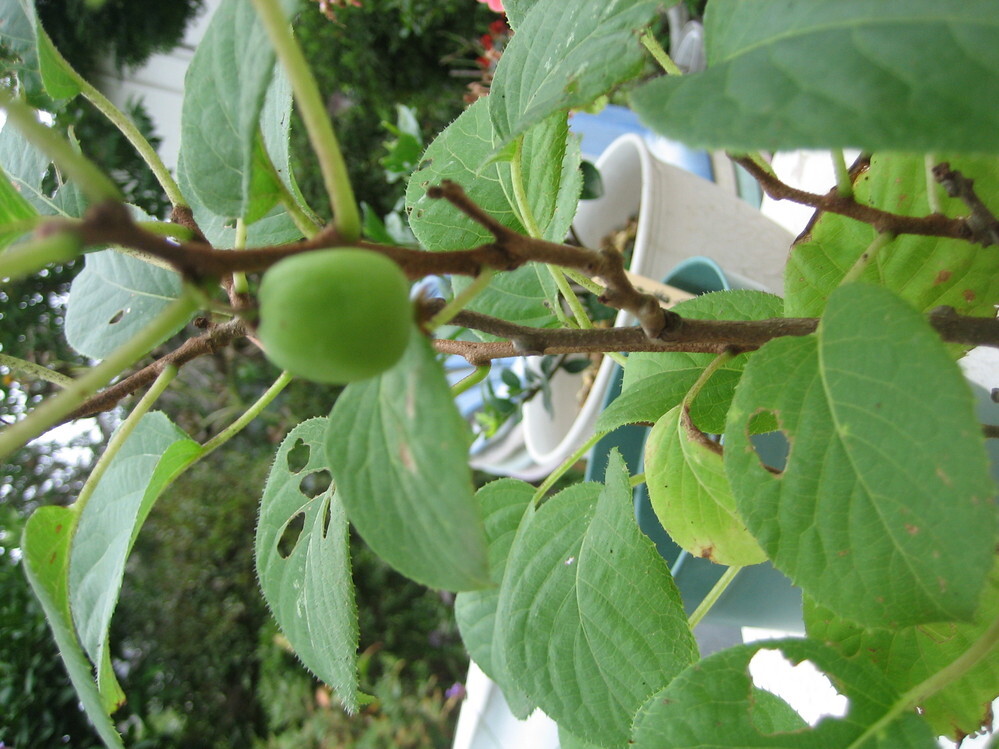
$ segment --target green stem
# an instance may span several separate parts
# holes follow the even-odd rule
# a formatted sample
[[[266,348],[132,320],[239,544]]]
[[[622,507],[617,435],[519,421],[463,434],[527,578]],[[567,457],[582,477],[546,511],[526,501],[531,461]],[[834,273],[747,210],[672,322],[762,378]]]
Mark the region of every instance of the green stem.
[[[842,285],[856,281],[876,257],[882,248],[894,240],[895,235],[889,232],[880,232],[866,249],[865,249],[857,260],[844,276],[840,285]]]
[[[607,432],[600,432],[593,435],[550,474],[538,488],[532,498],[532,504],[537,505],[545,496],[558,480],[580,460],[584,457],[589,450],[607,434]]]
[[[6,457],[62,420],[112,379],[134,364],[156,346],[185,324],[198,308],[198,295],[186,288],[184,293],[130,340],[111,353],[107,358],[68,385],[59,393],[42,402],[26,417],[0,431],[0,458]]]
[[[202,447],[202,452],[196,457],[201,458],[224,444],[237,434],[259,415],[292,380],[293,376],[286,372],[282,372],[272,385],[234,422],[208,441]]]
[[[701,373],[699,377],[687,392],[683,400],[683,406],[688,407],[698,395],[704,386],[717,371],[726,363],[734,357],[734,354],[726,351],[716,356]]]
[[[279,188],[279,200],[288,212],[296,226],[306,238],[312,238],[317,234],[321,227],[311,215],[305,211],[284,183],[279,178],[278,182]]]
[[[999,618],[997,618],[977,641],[951,663],[922,682],[914,686],[899,698],[883,716],[865,730],[847,749],[856,749],[862,746],[872,737],[880,734],[903,713],[913,711],[931,697],[961,677],[985,658],[999,643]]]
[[[104,452],[91,472],[72,507],[78,514],[82,512],[102,478],[108,467],[141,420],[176,376],[179,370],[176,366],[167,365],[159,375],[132,411],[113,434]]]
[[[605,293],[606,289],[598,283],[584,274],[576,270],[567,268],[562,268],[563,272],[573,281],[582,287],[587,291],[597,296],[600,296]]]
[[[178,207],[188,207],[188,204],[175,180],[155,149],[130,119],[97,89],[74,71],[74,76],[83,94],[108,120],[114,124],[130,143],[149,167],[173,206]]]
[[[274,48],[289,77],[297,104],[307,130],[312,147],[316,155],[334,216],[334,224],[344,242],[356,241],[361,236],[361,219],[342,153],[316,81],[277,0],[252,0]]]
[[[81,191],[93,202],[101,202],[107,200],[121,201],[123,198],[116,184],[86,157],[75,150],[71,144],[60,136],[58,132],[38,121],[35,110],[26,104],[14,98],[0,87],[0,108],[6,112],[8,120],[19,129],[26,139],[46,154],[66,176],[76,182]]]
[[[245,249],[247,241],[247,226],[245,220],[239,217],[236,222],[234,245],[234,250],[240,250]],[[249,293],[249,287],[245,273],[240,271],[232,273],[233,291],[238,294],[245,294]]]
[[[831,153],[833,159],[837,181],[837,191],[840,197],[845,198],[852,198],[853,194],[853,185],[850,176],[848,167],[842,149],[833,149]]]
[[[655,37],[650,29],[646,28],[641,34],[640,41],[652,55],[656,61],[668,75],[683,75],[683,71],[680,69],[663,48]]]
[[[491,365],[487,364],[476,368],[471,374],[461,380],[451,387],[451,396],[455,398],[481,382],[487,377],[491,369]]]
[[[688,622],[690,629],[694,629],[717,602],[741,570],[742,566],[730,566],[726,570],[689,617]]]
[[[84,248],[80,239],[73,231],[62,231],[17,245],[0,254],[0,279],[16,280],[34,273],[47,266],[70,261],[79,256]]]
[[[522,163],[523,135],[516,140],[514,155],[511,164],[511,178],[513,189],[516,209],[519,217],[525,229],[530,236],[537,239],[543,238],[541,229],[534,215],[527,196]]]
[[[573,292],[565,275],[560,267],[548,265],[549,270],[561,294],[567,301],[579,328],[584,329],[592,329],[593,325],[577,295]]]
[[[465,289],[456,296],[428,322],[427,327],[432,331],[448,323],[488,286],[496,272],[493,268],[485,268],[480,273]]]
[[[5,354],[0,353],[0,366],[6,367],[12,372],[17,372],[32,378],[52,383],[60,387],[65,388],[73,383],[73,379],[56,371],[38,364]]]
[[[137,221],[136,225],[148,232],[160,236],[168,237],[184,241],[195,240],[195,233],[189,228],[179,224],[163,221]]]
[[[634,488],[646,482],[646,476],[644,472],[633,475],[630,480],[630,487]]]
[[[937,161],[935,153],[927,153],[925,156],[925,170],[927,190],[927,197],[930,214],[942,214],[943,212],[940,194],[940,187],[933,173],[933,168]]]

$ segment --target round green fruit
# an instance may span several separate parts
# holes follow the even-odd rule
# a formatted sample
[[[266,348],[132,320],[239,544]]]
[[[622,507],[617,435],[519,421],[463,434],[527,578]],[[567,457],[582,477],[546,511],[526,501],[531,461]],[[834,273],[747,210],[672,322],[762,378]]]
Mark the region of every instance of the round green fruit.
[[[257,334],[268,358],[276,365],[299,377],[324,384],[345,384],[377,375],[394,365],[402,356],[408,344],[414,321],[407,278],[396,264],[382,255],[368,250],[342,248],[301,253],[282,260],[264,273],[259,290],[259,323]]]

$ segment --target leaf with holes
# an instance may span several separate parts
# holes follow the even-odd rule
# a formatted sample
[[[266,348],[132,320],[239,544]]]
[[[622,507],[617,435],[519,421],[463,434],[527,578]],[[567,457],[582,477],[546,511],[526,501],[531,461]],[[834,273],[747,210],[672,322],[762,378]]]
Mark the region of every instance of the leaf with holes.
[[[84,270],[73,280],[67,305],[65,332],[69,344],[80,353],[95,359],[102,359],[129,340],[153,318],[179,297],[182,291],[182,282],[179,274],[115,250],[108,250],[86,254]]]
[[[645,447],[645,464],[646,482],[652,506],[663,527],[679,546],[695,556],[705,557],[718,564],[743,566],[762,562],[767,558],[759,545],[748,531],[736,508],[730,485],[724,470],[721,447],[693,425],[687,407],[681,404],[664,415],[650,431]]]
[[[514,714],[525,720],[535,708],[516,686],[515,680],[508,674],[500,671],[500,658],[494,658],[496,634],[496,611],[500,594],[499,586],[481,590],[461,592],[456,596],[454,605],[455,617],[463,642],[471,657],[487,676],[499,685]],[[502,581],[508,555],[521,519],[535,492],[535,486],[513,479],[501,479],[487,484],[477,492],[476,498],[481,506],[488,543],[489,567],[492,580],[498,586]]]
[[[111,665],[108,637],[111,619],[119,597],[127,559],[140,529],[158,497],[178,473],[188,467],[201,453],[203,449],[162,413],[155,412],[144,415],[112,460],[80,512],[70,550],[68,577],[69,604],[81,643],[91,660],[98,668],[98,684],[102,695],[120,694]]]
[[[869,626],[893,628],[943,620],[967,620],[973,616],[992,563],[996,529],[993,499],[995,491],[971,392],[940,339],[921,314],[887,290],[855,283],[833,292],[816,336],[773,340],[751,357],[733,402],[725,435],[725,466],[743,519],[775,565],[819,602],[841,615]],[[776,475],[762,465],[748,437],[754,420],[763,413],[775,417],[791,448],[785,471]]]
[[[186,77],[181,126],[181,149],[193,188],[203,204],[217,215],[244,219],[250,224],[266,215],[279,199],[280,185],[261,138],[260,123],[266,94],[274,73],[276,57],[252,4],[239,0],[224,0],[216,11],[191,63]],[[282,9],[289,15],[296,4],[291,0],[281,0]]]
[[[348,525],[342,503],[330,482],[323,447],[328,424],[326,418],[314,418],[301,423],[290,432],[279,448],[263,493],[255,543],[255,561],[262,591],[269,607],[280,627],[303,664],[333,688],[348,712],[355,712],[358,706],[356,655],[358,640],[358,626],[349,552]]]
[[[577,0],[569,4],[562,0],[539,0],[526,14],[500,58],[487,100],[498,137],[494,147],[501,147],[554,113],[587,105],[619,84],[637,76],[643,68],[645,53],[639,41],[639,31],[652,20],[660,4],[659,0]]]
[[[496,617],[505,624],[498,636],[504,665],[530,699],[568,731],[604,745],[623,745],[629,736],[632,717],[646,699],[697,658],[697,649],[677,590],[665,562],[637,526],[632,507],[632,492],[623,459],[615,450],[610,456],[605,485],[588,483],[572,486],[524,515],[509,554]]]
[[[596,431],[607,431],[628,423],[655,423],[667,412],[679,404],[716,355],[679,352],[662,353],[637,353],[629,355],[625,368],[622,392],[600,416],[596,425]],[[761,320],[782,316],[783,300],[772,294],[749,290],[731,290],[705,294],[674,306],[674,310],[683,316],[698,319],[741,320]],[[724,428],[726,414],[747,356],[740,356],[725,363],[708,382],[691,405],[691,414],[694,424],[707,433],[720,433]]]
[[[349,518],[373,550],[402,573],[430,587],[456,591],[478,589],[490,585],[485,532],[466,459],[470,440],[469,427],[456,409],[446,377],[431,346],[415,328],[407,350],[397,365],[377,377],[349,384],[339,396],[331,412],[326,444],[327,459]]]
[[[889,715],[899,696],[870,665],[846,659],[831,648],[810,640],[792,639],[742,645],[713,654],[683,672],[666,687],[646,702],[636,718],[632,745],[637,749],[686,749],[735,746],[756,749],[888,749],[905,746],[909,749],[932,749],[937,746],[930,728],[913,711],[905,710],[894,716]],[[827,717],[810,729],[782,699],[754,687],[748,670],[753,656],[761,650],[780,650],[793,664],[809,661],[825,674],[849,701],[849,710],[843,718]]]
[[[650,129],[697,147],[734,149],[741,151],[854,146],[866,150],[999,152],[999,117],[991,104],[999,95],[999,56],[995,42],[999,8],[992,0],[817,0],[794,4],[783,0],[711,0],[705,15],[707,70],[690,76],[662,77],[636,90],[631,104]]]
[[[15,191],[33,207],[40,215],[58,215],[63,213],[53,201],[52,197],[44,192],[42,188],[43,179],[51,163],[50,159],[23,136],[16,127],[0,128],[0,162]]]
[[[26,522],[21,543],[25,573],[34,593],[40,602],[76,693],[97,733],[108,747],[124,747],[123,743],[109,715],[110,706],[103,699],[93,678],[91,666],[75,633],[69,605],[68,584],[69,550],[78,515],[73,509],[56,506],[44,506],[37,509]]]
[[[846,656],[871,663],[883,674],[898,692],[905,693],[944,669],[980,640],[999,618],[999,565],[993,569],[974,621],[968,624],[934,623],[897,629],[864,629],[817,605],[806,597],[804,611],[806,629],[810,637],[834,645]],[[947,736],[959,743],[966,736],[991,727],[991,704],[999,694],[999,660],[993,656],[981,660],[919,705],[919,712],[937,734]]]
[[[889,288],[924,312],[944,304],[965,315],[995,316],[994,302],[999,298],[999,254],[962,240],[902,234],[882,249],[860,278]],[[786,314],[791,317],[821,315],[829,296],[876,235],[871,227],[843,216],[823,213],[795,245],[785,268]],[[931,212],[926,191],[926,167],[922,154],[874,154],[869,167],[855,181],[855,198],[862,204],[909,216],[925,216]],[[942,153],[936,157],[975,180],[975,192],[989,206],[999,205],[999,158]],[[946,197],[938,186],[942,211],[953,218],[968,214],[964,202]]]
[[[0,253],[18,238],[26,234],[24,223],[38,216],[38,212],[21,194],[0,165]]]

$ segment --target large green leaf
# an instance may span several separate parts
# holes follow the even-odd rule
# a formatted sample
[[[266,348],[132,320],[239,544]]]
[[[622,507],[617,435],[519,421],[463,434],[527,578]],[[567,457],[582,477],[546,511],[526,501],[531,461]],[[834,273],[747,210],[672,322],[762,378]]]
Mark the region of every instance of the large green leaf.
[[[429,343],[414,329],[409,347],[399,363],[378,377],[350,384],[338,398],[331,412],[326,449],[337,490],[351,521],[373,550],[402,573],[430,587],[456,591],[478,589],[489,585],[486,537],[466,459],[471,436],[453,401],[442,369]]]
[[[496,586],[482,590],[461,592],[456,596],[454,605],[456,622],[468,653],[485,674],[500,686],[511,709],[519,718],[526,719],[534,707],[517,687],[514,679],[500,668],[501,659],[493,657],[496,650],[496,612],[500,595],[499,585],[503,578],[508,555],[521,519],[536,490],[532,485],[513,479],[501,479],[487,484],[477,492],[476,497],[482,509],[489,551],[489,567],[491,577]]]
[[[82,508],[69,553],[68,588],[69,604],[81,643],[98,670],[98,686],[102,694],[116,691],[108,646],[108,631],[123,579],[126,561],[139,531],[155,501],[180,469],[186,468],[201,451],[200,447],[162,413],[145,414],[111,461],[95,490]]]
[[[569,488],[525,515],[510,551],[496,617],[505,624],[499,634],[505,667],[532,701],[570,732],[600,744],[621,746],[629,736],[632,717],[644,701],[698,657],[678,592],[664,560],[637,527],[632,508],[632,493],[625,464],[616,451],[609,460],[605,485],[582,484]]]
[[[28,100],[35,106],[51,107],[52,102],[72,98],[81,92],[75,73],[53,44],[39,21],[33,0],[0,0],[0,45],[13,59],[9,67],[16,72]]]
[[[631,103],[644,122],[657,132],[699,147],[747,150],[822,147],[856,147],[871,151],[881,150],[994,152],[999,150],[999,116],[991,104],[999,95],[999,7],[991,0],[815,0],[809,2],[712,0],[705,17],[708,69],[695,75],[659,78],[634,92]]]
[[[480,100],[470,107],[432,142],[423,156],[421,169],[413,174],[407,186],[406,200],[411,229],[422,245],[431,251],[464,250],[494,241],[493,235],[445,201],[428,198],[427,189],[447,179],[459,183],[473,201],[504,226],[526,234],[514,192],[510,161],[493,158],[495,134],[489,118],[487,100]],[[579,144],[569,134],[565,115],[554,115],[525,135],[519,156],[527,205],[542,238],[561,242],[570,227],[581,188]],[[540,327],[554,325],[556,320],[544,300],[553,301],[554,291],[548,269],[532,262],[514,272],[500,275],[468,308],[522,324]],[[456,278],[456,288],[461,289],[468,281]]]
[[[75,691],[98,734],[108,747],[124,747],[123,743],[109,715],[113,706],[105,703],[92,676],[91,665],[83,651],[75,633],[69,605],[68,588],[69,546],[79,516],[73,509],[55,506],[44,506],[35,511],[26,523],[21,543],[25,573],[34,592],[41,604]]]
[[[899,693],[905,693],[947,667],[979,640],[999,617],[999,566],[993,571],[972,624],[940,623],[894,629],[863,629],[805,598],[804,617],[809,636],[836,646],[846,656],[871,662],[888,680]],[[966,736],[991,727],[991,704],[999,694],[999,660],[993,655],[984,658],[941,690],[929,697],[919,706],[920,713],[938,735],[945,735],[959,742]]]
[[[999,296],[999,253],[962,240],[902,234],[882,249],[860,278],[889,288],[925,312],[939,305],[947,305],[966,315],[994,316],[994,305]],[[821,316],[825,301],[874,238],[872,227],[840,215],[823,213],[791,252],[785,274],[786,312],[788,316]],[[860,203],[907,216],[927,215],[931,211],[926,194],[926,168],[922,155],[902,154],[874,154],[869,168],[855,181],[855,197]],[[943,153],[937,157],[975,180],[975,192],[988,205],[999,205],[999,159]],[[961,200],[949,198],[938,188],[943,213],[954,217],[967,215],[968,208]]]
[[[347,711],[357,710],[357,660],[358,626],[349,552],[348,524],[342,503],[331,485],[321,491],[305,491],[308,480],[321,481],[327,467],[324,452],[327,418],[316,418],[301,423],[286,437],[279,448],[263,493],[255,545],[256,566],[263,594],[277,622],[303,664],[334,689]],[[293,452],[307,449],[308,458],[295,460]],[[294,524],[303,521],[297,537]]]
[[[833,649],[810,640],[783,640],[737,646],[711,655],[680,674],[672,683],[649,700],[635,718],[634,745],[637,749],[721,749],[731,747],[766,749],[932,749],[938,745],[927,725],[913,712],[907,710],[879,725],[894,706],[899,694],[869,665],[844,658]],[[809,729],[782,700],[753,687],[748,668],[754,654],[763,649],[780,651],[795,664],[808,660],[828,676],[850,703],[845,717],[826,717]]]
[[[884,289],[856,283],[841,287],[832,295],[816,336],[772,340],[748,362],[731,409],[725,435],[725,463],[740,513],[776,567],[817,600],[837,613],[870,626],[895,627],[944,620],[966,620],[973,616],[992,561],[996,529],[993,485],[971,392],[940,339],[920,313]],[[791,446],[786,470],[776,475],[763,467],[748,438],[752,422],[762,414],[774,417]]]
[[[665,414],[651,430],[645,445],[645,465],[646,481],[652,506],[663,527],[679,546],[695,556],[707,558],[719,564],[740,566],[764,562],[766,556],[746,527],[735,506],[735,500],[724,469],[721,447],[692,425],[688,408],[681,404]]]
[[[73,280],[67,307],[65,331],[68,342],[81,354],[100,360],[129,340],[154,317],[179,297],[182,291],[182,282],[179,274],[115,250],[110,249],[86,255],[84,270]]]
[[[279,195],[278,177],[269,166],[260,131],[260,121],[267,91],[274,73],[276,56],[251,3],[240,0],[222,0],[192,61],[186,76],[181,128],[182,152],[191,183],[201,203],[218,215],[245,219],[249,224],[263,217],[277,202]],[[292,12],[297,5],[293,0],[281,0],[286,13]]]
[[[670,352],[666,353],[638,353],[629,355],[625,368],[621,395],[599,416],[596,431],[606,431],[628,423],[655,423],[668,411],[678,405],[706,367],[716,357],[712,354]],[[783,316],[782,299],[771,294],[747,290],[734,290],[705,294],[677,305],[674,310],[683,316],[698,319],[759,320]],[[725,363],[712,377],[691,405],[691,413],[694,423],[705,432],[718,434],[723,430],[727,411],[747,357],[740,356]]]
[[[638,38],[640,30],[650,22],[661,0],[577,0],[568,4],[562,0],[538,0],[520,22],[497,67],[488,102],[498,138],[494,146],[502,146],[556,112],[587,105],[619,84],[637,76],[641,72],[645,54]]]

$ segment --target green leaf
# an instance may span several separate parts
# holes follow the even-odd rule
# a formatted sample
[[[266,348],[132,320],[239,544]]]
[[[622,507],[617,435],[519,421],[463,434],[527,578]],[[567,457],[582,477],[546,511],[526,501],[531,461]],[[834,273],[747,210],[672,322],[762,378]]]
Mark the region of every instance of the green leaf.
[[[377,378],[348,384],[332,409],[326,445],[327,456],[340,497],[353,524],[376,553],[401,572],[426,586],[454,591],[479,589],[490,584],[485,531],[475,498],[467,456],[470,439],[468,427],[457,410],[441,367],[429,343],[415,329],[408,349],[398,364]]]
[[[667,412],[679,404],[715,355],[665,352],[629,354],[625,368],[621,395],[601,414],[595,427],[596,431],[608,431],[628,423],[655,423]],[[758,320],[780,317],[783,313],[781,299],[771,294],[748,290],[733,290],[705,294],[675,306],[674,310],[681,315],[695,319]],[[697,426],[707,433],[720,433],[724,428],[726,414],[747,357],[740,356],[724,364],[709,381],[691,405],[691,416]]]
[[[515,30],[519,29],[528,13],[539,0],[504,0],[503,6],[509,25]]]
[[[10,225],[32,219],[39,215],[35,209],[20,193],[6,174],[0,165],[0,252],[25,233],[23,229],[18,230],[6,228]]]
[[[359,634],[349,551],[349,529],[343,505],[332,485],[320,493],[304,493],[303,486],[309,477],[319,478],[327,469],[323,447],[328,424],[327,418],[315,418],[301,423],[290,432],[279,448],[263,493],[255,544],[256,565],[263,594],[278,624],[304,665],[333,688],[348,712],[354,713],[358,707],[356,654]],[[305,447],[309,458],[293,465],[290,460],[291,452]],[[305,521],[296,539],[290,526],[297,517]]]
[[[816,336],[773,340],[751,357],[734,400],[725,434],[725,464],[742,518],[777,567],[819,602],[841,615],[866,625],[892,628],[942,620],[967,620],[972,617],[991,565],[996,529],[993,499],[995,493],[971,392],[940,339],[917,311],[884,289],[852,283],[833,293]],[[749,441],[748,428],[760,413],[774,416],[791,447],[786,469],[777,476],[764,468]]]
[[[510,551],[496,617],[505,623],[499,634],[507,670],[534,702],[566,730],[600,744],[623,745],[629,736],[632,716],[645,700],[697,657],[697,648],[687,623],[678,592],[665,563],[635,524],[628,473],[620,455],[614,452],[609,461],[605,486],[582,483],[564,491],[525,515]]]
[[[77,513],[72,509],[55,506],[44,506],[35,511],[26,523],[21,543],[25,573],[34,592],[41,604],[75,691],[98,734],[108,747],[124,747],[123,743],[109,716],[107,708],[92,676],[91,666],[75,634],[69,606],[68,587],[69,545],[77,522]]]
[[[102,359],[129,340],[154,317],[179,297],[182,291],[182,282],[179,274],[115,250],[106,250],[86,255],[84,270],[73,280],[67,305],[65,332],[69,344],[81,354],[96,359]]]
[[[999,567],[994,567],[974,620],[971,624],[935,623],[897,629],[863,629],[805,598],[803,612],[809,637],[834,645],[846,656],[871,663],[882,673],[899,693],[906,693],[946,667],[971,647],[999,617]],[[919,705],[920,713],[937,735],[945,735],[959,743],[966,736],[991,726],[991,703],[999,694],[999,659],[992,656],[980,662]]]
[[[711,0],[705,17],[708,69],[695,75],[659,78],[633,92],[632,105],[645,124],[657,132],[697,147],[744,150],[825,147],[854,147],[871,150],[996,152],[999,148],[999,116],[991,104],[999,95],[999,54],[995,41],[999,25],[999,8],[992,0],[825,0],[795,3],[784,0]]]
[[[902,234],[882,249],[860,278],[889,288],[924,312],[945,304],[966,315],[995,316],[994,302],[999,298],[999,254],[962,240]],[[821,316],[826,300],[875,237],[872,227],[844,216],[822,213],[810,230],[792,249],[785,272],[786,312],[788,316]],[[855,181],[855,198],[862,204],[909,216],[925,216],[931,212],[926,193],[926,168],[922,155],[900,154],[874,154],[869,168]],[[936,157],[975,180],[975,191],[986,205],[999,205],[999,163],[996,158],[944,153]],[[949,198],[937,187],[944,214],[953,217],[968,215],[968,208],[961,200]]]
[[[713,654],[686,670],[645,704],[636,717],[633,740],[635,749],[720,749],[734,746],[757,749],[885,749],[897,747],[912,749],[933,749],[937,745],[927,725],[913,712],[907,710],[867,735],[892,709],[899,696],[871,666],[843,658],[835,650],[810,640],[790,639],[742,645]],[[825,717],[811,729],[780,699],[754,688],[748,670],[752,657],[761,650],[780,650],[794,665],[808,660],[826,675],[849,700],[848,712],[843,718]]]
[[[182,152],[189,179],[200,201],[211,211],[221,216],[240,217],[251,223],[265,216],[277,201],[279,187],[276,176],[266,167],[259,127],[267,90],[274,74],[276,57],[252,5],[242,0],[222,0],[192,60],[186,77],[181,126]],[[282,0],[285,12],[290,14],[294,1]]]
[[[749,565],[763,562],[767,557],[746,527],[736,508],[733,494],[724,470],[721,447],[692,425],[688,408],[681,404],[664,415],[651,430],[645,445],[645,473],[651,504],[661,524],[679,546],[695,556],[704,557],[723,565]]]
[[[577,0],[569,4],[562,0],[539,0],[524,17],[498,63],[487,101],[498,138],[495,147],[500,147],[554,113],[585,105],[641,72],[645,54],[638,38],[640,30],[650,22],[660,4],[659,0]]]
[[[33,0],[0,0],[0,43],[17,61],[11,66],[17,73],[32,106],[51,107],[52,101],[71,99],[81,92],[76,73],[56,49],[39,21]]]
[[[414,173],[407,186],[406,199],[411,229],[421,244],[431,251],[464,250],[494,241],[493,235],[446,201],[427,197],[427,189],[447,179],[460,184],[472,200],[500,223],[520,233],[527,233],[518,215],[509,161],[494,159],[495,134],[488,116],[487,102],[482,99],[471,106],[433,141],[423,156],[421,169]],[[523,185],[530,210],[543,238],[561,242],[571,225],[581,188],[579,142],[569,134],[565,115],[556,115],[526,134],[522,145]],[[532,262],[514,272],[500,275],[469,305],[469,309],[533,327],[549,327],[556,324],[556,319],[544,302],[555,294],[550,275],[543,265]],[[455,278],[455,287],[459,292],[469,281]]]
[[[507,559],[520,521],[536,490],[532,485],[513,479],[501,479],[485,485],[475,494],[482,512],[488,545],[489,568],[492,581],[498,586],[481,590],[461,592],[456,596],[454,606],[456,623],[468,653],[485,674],[499,685],[515,715],[525,720],[535,708],[517,687],[511,675],[500,669],[501,660],[494,657],[496,637],[496,613],[500,595],[498,584],[502,581]]]
[[[42,215],[57,215],[63,213],[42,189],[42,180],[52,161],[24,137],[16,127],[5,127],[0,130],[0,164],[14,188],[20,195],[24,199]]]
[[[189,465],[201,453],[201,447],[161,413],[155,412],[144,416],[112,460],[93,493],[81,510],[69,553],[68,587],[69,605],[80,641],[92,662],[98,666],[98,687],[103,695],[117,690],[108,647],[108,635],[112,614],[117,603],[128,556],[140,529],[157,498],[178,472]]]

